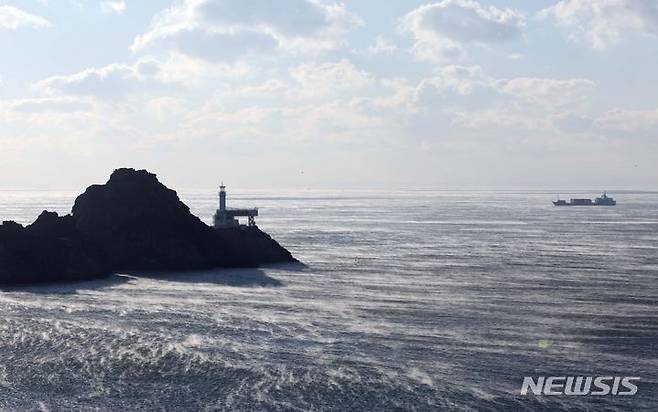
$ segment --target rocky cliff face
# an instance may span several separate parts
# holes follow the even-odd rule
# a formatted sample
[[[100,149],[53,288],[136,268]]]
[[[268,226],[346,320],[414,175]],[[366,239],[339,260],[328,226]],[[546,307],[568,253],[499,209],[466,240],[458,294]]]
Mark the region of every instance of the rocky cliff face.
[[[235,228],[216,231],[195,217],[177,195],[158,181],[155,175],[143,170],[117,169],[105,185],[92,185],[76,199],[71,215],[60,217],[55,213],[45,212],[31,225],[26,228],[9,221],[0,226],[0,283],[29,283],[43,281],[62,281],[95,278],[117,271],[169,271],[205,269],[219,267],[252,266],[269,263],[295,261],[291,254],[268,235],[257,228]]]
[[[190,213],[189,208],[180,201],[176,193],[160,183],[155,175],[143,170],[119,169],[112,174],[106,185],[92,185],[76,199],[72,212],[76,227],[88,241],[99,246],[104,252],[111,267],[116,270],[160,270],[203,269],[230,264],[230,257],[212,229]]]
[[[253,262],[259,262],[259,264],[265,264],[283,262],[296,262],[292,255],[277,242],[266,233],[262,231],[257,227],[252,227],[243,226],[236,228],[228,228],[215,231],[229,254],[233,259],[237,259],[237,264],[241,266],[253,266]]]
[[[110,270],[104,260],[100,251],[93,245],[84,242],[80,234],[75,228],[74,222],[70,216],[60,217],[55,213],[43,212],[35,222],[26,228],[14,222],[4,222],[0,227],[0,284],[23,284],[40,282],[73,281],[92,279],[102,277],[108,274]]]

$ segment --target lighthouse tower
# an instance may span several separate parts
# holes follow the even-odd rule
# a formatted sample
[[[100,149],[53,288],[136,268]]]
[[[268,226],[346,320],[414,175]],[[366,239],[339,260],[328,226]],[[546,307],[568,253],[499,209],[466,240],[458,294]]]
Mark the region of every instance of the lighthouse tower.
[[[238,225],[238,222],[231,216],[227,213],[226,202],[226,186],[222,183],[220,184],[219,197],[219,207],[214,217],[214,224],[215,228],[224,228]]]
[[[219,195],[219,207],[214,216],[214,227],[218,229],[235,227],[239,227],[240,223],[237,217],[248,217],[248,222],[247,226],[251,227],[255,226],[255,217],[258,216],[258,209],[256,208],[249,209],[233,208],[226,208],[226,188],[222,181],[220,186]]]
[[[220,186],[219,197],[219,213],[225,214],[226,210],[226,192],[225,190],[226,188],[222,181]]]

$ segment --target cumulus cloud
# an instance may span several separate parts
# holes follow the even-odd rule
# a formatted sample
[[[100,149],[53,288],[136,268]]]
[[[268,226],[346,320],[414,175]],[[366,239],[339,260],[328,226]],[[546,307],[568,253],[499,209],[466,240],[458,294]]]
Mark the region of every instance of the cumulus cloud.
[[[469,66],[449,65],[436,70],[436,75],[422,80],[418,86],[418,94],[431,90],[437,93],[449,93],[461,95],[471,95],[479,90],[486,89],[492,91],[501,96],[509,96],[527,103],[534,103],[546,105],[553,105],[578,102],[590,90],[595,87],[595,83],[588,79],[582,78],[566,79],[520,77],[508,79],[499,79],[488,75],[478,66]]]
[[[265,26],[281,34],[289,36],[306,36],[335,31],[340,31],[351,28],[358,20],[346,10],[343,4],[325,5],[319,2],[306,0],[286,0],[275,2],[267,0],[253,0],[247,1],[239,0],[216,0],[199,2],[197,10],[202,21],[212,25],[229,26],[243,26],[252,27]]]
[[[380,35],[381,36],[377,36],[374,43],[367,48],[367,53],[373,55],[390,55],[394,53],[397,49],[396,45],[386,38]]]
[[[52,24],[47,20],[41,17],[30,14],[13,6],[4,5],[0,5],[0,29],[6,29],[15,30],[21,27],[43,28],[52,26]]]
[[[144,58],[132,65],[120,64],[113,64],[99,68],[89,68],[77,73],[50,77],[35,83],[34,88],[50,95],[94,96],[104,98],[116,98],[137,90],[138,83],[157,78],[160,73],[162,64],[153,58]]]
[[[658,109],[640,110],[630,110],[616,109],[607,112],[595,121],[595,125],[600,128],[613,131],[628,132],[639,132],[651,130],[658,131]]]
[[[189,117],[190,127],[198,130],[205,131],[213,136],[224,136],[236,141],[266,141],[272,143],[276,142],[286,144],[312,140],[319,140],[349,143],[380,140],[396,126],[390,124],[388,119],[358,111],[347,102],[335,102],[324,102],[314,105],[280,104],[274,107],[252,106],[241,108],[237,110],[229,110],[209,106],[201,115]]]
[[[593,124],[593,119],[587,115],[570,113],[560,113],[551,117],[553,125],[559,130],[569,133],[585,133],[591,131]]]
[[[590,95],[597,85],[588,79],[580,78],[559,79],[536,77],[499,78],[487,74],[481,67],[451,65],[437,69],[433,75],[415,82],[402,78],[380,79],[355,67],[347,60],[333,63],[299,65],[289,71],[293,82],[269,81],[249,89],[260,93],[252,94],[262,103],[262,96],[274,94],[278,97],[269,107],[275,112],[254,110],[258,113],[282,113],[276,109],[282,106],[289,108],[286,124],[290,124],[298,113],[310,114],[302,108],[309,105],[304,99],[317,98],[317,106],[333,105],[343,107],[358,117],[363,124],[368,117],[372,122],[368,125],[374,133],[376,124],[381,135],[388,135],[394,130],[401,135],[409,135],[430,137],[447,133],[476,133],[493,134],[517,131],[521,136],[572,133],[584,133],[591,130]],[[259,118],[257,122],[267,124],[273,119],[268,116],[263,119]],[[349,132],[358,140],[357,128]],[[520,136],[513,133],[508,136]]]
[[[29,113],[47,113],[51,112],[60,113],[69,113],[89,110],[92,106],[90,102],[83,99],[68,97],[56,97],[54,98],[35,98],[19,99],[11,101],[7,106],[10,110],[18,112]]]
[[[555,127],[556,122],[563,120],[566,116],[573,117],[578,116],[587,109],[589,94],[597,86],[593,81],[584,78],[564,79],[520,77],[510,79],[496,78],[486,74],[479,66],[461,66],[451,65],[439,69],[434,76],[423,79],[410,96],[414,108],[431,112],[439,111],[450,115],[453,125],[474,129],[497,127],[538,128],[544,129]]]
[[[412,36],[415,42],[412,50],[419,60],[440,61],[450,57],[454,57],[463,53],[463,44],[494,44],[514,39],[519,38],[525,25],[525,18],[523,14],[513,9],[499,9],[493,6],[486,8],[473,0],[443,0],[443,1],[418,7],[403,17],[400,24],[400,31]]]
[[[142,57],[132,64],[112,64],[101,67],[91,67],[76,73],[49,77],[33,84],[33,89],[51,96],[86,96],[109,100],[124,98],[129,95],[174,90],[180,91],[180,87],[198,87],[215,79],[244,78],[250,74],[251,68],[243,64],[230,65],[226,64],[215,64],[183,55],[172,53],[165,59],[159,59],[150,56]]]
[[[100,6],[103,13],[108,14],[119,14],[123,13],[126,9],[126,5],[125,1],[121,0],[110,0],[108,1],[102,1]]]
[[[579,103],[587,96],[587,92],[593,89],[596,85],[593,81],[584,78],[566,79],[538,78],[521,77],[508,80],[501,80],[496,82],[497,87],[501,92],[515,97],[529,103],[535,103],[553,107],[563,105],[574,105]]]
[[[259,84],[242,86],[235,91],[235,94],[240,97],[255,98],[261,99],[273,96],[279,96],[289,90],[289,85],[285,82],[279,79],[271,79]]]
[[[258,82],[250,84],[235,85],[222,93],[222,100],[231,97],[241,98],[240,102],[248,104],[255,102],[267,106],[275,106],[288,104],[295,105],[308,105],[311,99],[315,105],[323,102],[348,101],[353,98],[371,93],[376,91],[377,80],[375,75],[356,66],[349,59],[342,59],[338,61],[322,63],[303,63],[288,68],[286,72],[274,70],[267,74],[267,81],[260,77]]]
[[[602,50],[620,41],[625,32],[633,30],[652,35],[658,35],[658,3],[654,0],[562,0],[556,4],[543,10],[538,14],[542,18],[552,18],[558,26],[564,30],[570,39],[585,42],[595,49]]]
[[[156,76],[157,80],[164,83],[173,83],[188,86],[202,86],[208,82],[214,81],[218,79],[247,79],[252,75],[253,67],[245,63],[240,62],[228,64],[221,62],[210,62],[204,59],[192,57],[178,53],[170,53],[166,60],[161,61],[157,61],[159,69]]]
[[[263,51],[275,48],[294,51],[337,48],[338,43],[335,37],[363,23],[358,17],[348,11],[343,4],[327,4],[314,0],[282,0],[275,2],[268,0],[186,0],[180,4],[158,13],[153,19],[149,31],[136,37],[131,47],[133,51],[142,50],[157,43],[164,43],[175,48],[182,53],[192,53],[198,57],[205,56],[215,60],[220,57],[235,58],[238,49]],[[191,47],[199,39],[202,44]]]
[[[194,30],[186,30],[179,32],[172,43],[176,51],[183,53],[189,56],[204,59],[212,62],[233,61],[244,55],[255,54],[270,51],[276,49],[278,44],[275,39],[268,35],[257,31],[219,32],[220,33],[210,32],[196,29]]]
[[[369,73],[356,67],[348,59],[344,59],[335,63],[313,64],[304,64],[294,67],[289,70],[291,76],[301,87],[299,93],[305,96],[316,96],[340,93],[345,93],[350,94],[374,83],[374,77]]]
[[[437,72],[435,76],[424,79],[420,82],[418,89],[420,93],[429,89],[442,93],[447,91],[461,95],[467,95],[472,94],[475,88],[493,88],[495,81],[490,77],[484,74],[483,70],[478,66],[466,66],[450,65],[440,68]]]

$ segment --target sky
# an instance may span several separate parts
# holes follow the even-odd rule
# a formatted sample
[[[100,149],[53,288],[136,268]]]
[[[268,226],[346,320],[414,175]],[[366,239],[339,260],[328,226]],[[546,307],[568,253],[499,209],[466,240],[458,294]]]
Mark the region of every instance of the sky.
[[[632,188],[658,189],[658,4],[655,0],[445,0],[434,2],[407,0],[176,0],[0,0],[0,189],[73,189],[105,181],[115,167],[148,168],[173,188],[208,188],[223,182],[239,188],[467,188],[471,187]]]

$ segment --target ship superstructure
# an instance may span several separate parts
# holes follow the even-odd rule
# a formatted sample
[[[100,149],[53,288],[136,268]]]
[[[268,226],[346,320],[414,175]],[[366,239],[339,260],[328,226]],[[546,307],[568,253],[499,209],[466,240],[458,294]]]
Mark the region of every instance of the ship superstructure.
[[[593,200],[588,198],[572,198],[568,201],[559,199],[559,194],[557,200],[552,202],[556,206],[616,206],[616,201],[614,198],[610,197],[604,192],[602,196],[597,198]]]

